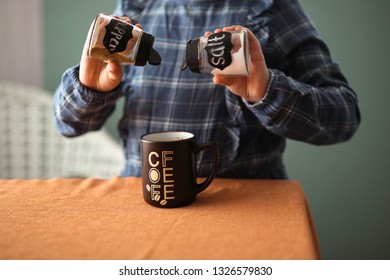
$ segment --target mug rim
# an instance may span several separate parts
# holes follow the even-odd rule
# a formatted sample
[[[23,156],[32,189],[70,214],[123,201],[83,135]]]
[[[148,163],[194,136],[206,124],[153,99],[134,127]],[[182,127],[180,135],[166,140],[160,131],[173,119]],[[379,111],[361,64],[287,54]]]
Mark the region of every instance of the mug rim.
[[[144,134],[141,138],[143,141],[154,142],[177,142],[189,140],[194,138],[195,136],[193,133],[185,131],[160,131],[156,132],[152,132]],[[176,135],[178,136],[173,136]]]

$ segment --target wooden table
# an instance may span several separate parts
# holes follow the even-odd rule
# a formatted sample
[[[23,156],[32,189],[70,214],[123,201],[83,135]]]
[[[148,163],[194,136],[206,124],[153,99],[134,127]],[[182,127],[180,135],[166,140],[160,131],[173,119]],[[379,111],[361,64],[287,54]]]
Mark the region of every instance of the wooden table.
[[[183,208],[165,209],[152,207],[143,201],[140,178],[124,178],[114,177],[110,179],[60,179],[38,180],[0,180],[0,259],[170,259],[193,259],[197,260],[218,259],[320,259],[318,242],[307,202],[303,190],[298,181],[290,180],[249,180],[215,179],[210,187],[198,195],[197,200],[191,205]]]

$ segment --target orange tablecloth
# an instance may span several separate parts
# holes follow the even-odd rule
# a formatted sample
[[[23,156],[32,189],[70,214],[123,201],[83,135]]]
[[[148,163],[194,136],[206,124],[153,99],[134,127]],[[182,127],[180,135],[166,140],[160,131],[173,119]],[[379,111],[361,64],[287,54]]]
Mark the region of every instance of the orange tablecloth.
[[[304,193],[298,181],[246,180],[216,179],[209,188],[199,194],[195,203],[187,207],[171,209],[163,209],[152,207],[143,201],[140,178],[123,178],[115,177],[109,180],[95,179],[6,180],[0,180],[0,259],[319,259],[319,249],[314,227]]]

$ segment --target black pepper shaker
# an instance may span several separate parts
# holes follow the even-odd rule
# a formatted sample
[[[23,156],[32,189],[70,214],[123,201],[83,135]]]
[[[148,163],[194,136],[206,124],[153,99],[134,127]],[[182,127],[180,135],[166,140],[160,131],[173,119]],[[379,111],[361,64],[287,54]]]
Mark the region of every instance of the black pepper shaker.
[[[159,65],[161,61],[160,55],[153,49],[154,39],[152,35],[145,32],[141,29],[125,21],[103,14],[98,14],[93,23],[92,29],[89,36],[88,56],[106,61],[115,61],[122,64],[134,65],[139,66],[143,66],[147,63],[154,65]]]
[[[232,76],[248,76],[250,73],[250,59],[248,37],[247,30],[243,29],[230,32],[222,32],[214,33],[209,36],[205,36],[194,39],[187,42],[186,59],[184,67],[181,69],[184,70],[187,66],[193,73],[201,73],[218,74]]]

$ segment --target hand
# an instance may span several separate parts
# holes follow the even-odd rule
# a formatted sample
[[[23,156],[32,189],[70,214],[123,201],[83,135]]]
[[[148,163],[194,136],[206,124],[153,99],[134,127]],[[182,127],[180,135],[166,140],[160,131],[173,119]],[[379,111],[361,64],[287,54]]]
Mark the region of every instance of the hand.
[[[261,100],[265,94],[269,83],[269,72],[263,54],[260,43],[251,31],[241,26],[230,26],[215,30],[215,33],[226,31],[231,31],[245,29],[248,31],[248,35],[251,60],[251,72],[249,76],[226,76],[218,74],[214,74],[213,81],[214,83],[226,86],[231,92],[247,100],[247,101],[255,103]],[[208,36],[212,34],[211,32],[206,32],[204,36]]]
[[[79,79],[82,84],[87,87],[93,90],[100,92],[107,92],[112,90],[119,85],[122,79],[123,75],[123,71],[122,66],[118,63],[114,61],[107,63],[99,59],[94,58],[90,58],[87,54],[90,34],[92,32],[93,24],[92,24],[89,31],[86,42],[85,42],[81,59],[80,64]],[[121,19],[131,24],[131,20],[126,17],[122,17]],[[136,27],[142,28],[142,26],[137,23]],[[120,17],[115,16],[116,19]]]

